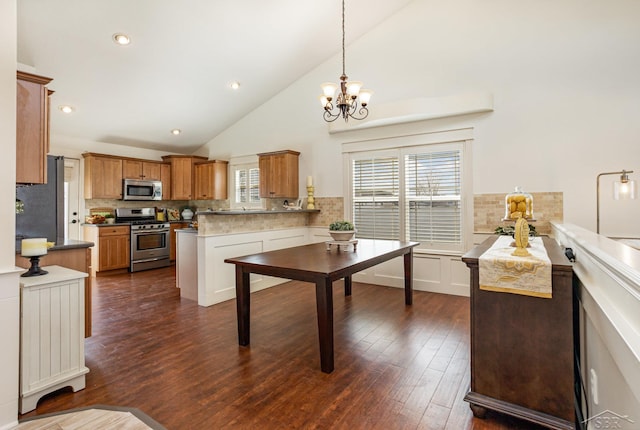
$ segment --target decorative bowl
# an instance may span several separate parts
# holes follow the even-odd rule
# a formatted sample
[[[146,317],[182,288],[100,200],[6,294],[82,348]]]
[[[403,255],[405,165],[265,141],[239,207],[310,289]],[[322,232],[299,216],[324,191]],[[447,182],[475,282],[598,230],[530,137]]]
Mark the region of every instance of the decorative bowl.
[[[333,230],[329,230],[329,234],[330,234],[334,241],[348,241],[352,239],[356,231],[354,230],[347,230],[341,231]]]

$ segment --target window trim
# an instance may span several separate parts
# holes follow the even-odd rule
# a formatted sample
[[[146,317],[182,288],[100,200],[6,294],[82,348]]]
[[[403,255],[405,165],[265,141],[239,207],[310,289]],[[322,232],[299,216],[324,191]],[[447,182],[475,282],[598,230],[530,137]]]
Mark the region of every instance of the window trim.
[[[346,142],[342,144],[343,162],[343,178],[344,212],[345,219],[353,219],[353,191],[351,162],[355,158],[371,158],[372,154],[376,156],[382,156],[386,154],[396,154],[400,161],[400,177],[404,178],[405,171],[404,162],[405,153],[428,147],[430,151],[440,148],[447,150],[451,148],[454,144],[460,148],[462,168],[460,173],[462,186],[460,199],[462,204],[461,221],[462,236],[460,245],[451,248],[447,246],[435,248],[415,248],[416,253],[447,255],[461,255],[473,245],[473,199],[471,145],[473,140],[473,128],[463,128],[403,136],[395,136],[384,138]],[[405,198],[404,193],[400,193],[400,237],[405,237]]]

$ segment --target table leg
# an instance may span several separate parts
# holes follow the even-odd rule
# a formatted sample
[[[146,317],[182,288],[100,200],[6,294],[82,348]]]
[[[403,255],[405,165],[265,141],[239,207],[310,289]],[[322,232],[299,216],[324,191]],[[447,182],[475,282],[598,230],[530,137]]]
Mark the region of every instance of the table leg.
[[[412,265],[413,259],[413,248],[410,248],[408,253],[404,254],[404,259],[405,295],[405,305],[412,305],[413,285],[412,287],[413,273],[413,269]]]
[[[352,292],[352,277],[350,276],[345,276],[344,281],[344,292],[345,296],[351,296]]]
[[[249,345],[250,341],[250,273],[244,272],[243,269],[240,265],[236,265],[236,295],[237,313],[238,335],[238,340],[240,345],[245,346]]]
[[[333,314],[332,291],[332,283],[327,277],[316,281],[316,293],[317,315],[319,339],[321,368],[322,372],[327,373],[331,373],[334,369],[334,356],[333,333]]]

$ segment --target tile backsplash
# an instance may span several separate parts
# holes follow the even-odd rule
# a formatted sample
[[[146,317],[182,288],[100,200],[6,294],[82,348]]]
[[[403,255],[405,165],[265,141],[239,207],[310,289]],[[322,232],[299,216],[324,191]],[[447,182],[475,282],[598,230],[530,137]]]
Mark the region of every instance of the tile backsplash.
[[[505,214],[505,199],[506,193],[502,194],[480,194],[474,195],[474,233],[493,233],[496,227],[501,226],[513,225],[513,221],[502,221]],[[563,192],[536,192],[532,193],[533,201],[533,213],[536,221],[529,223],[534,226],[539,234],[551,234],[551,221],[559,222],[563,221]]]
[[[344,197],[315,197],[315,208],[321,211],[317,213],[308,214],[308,221],[303,217],[290,218],[286,214],[281,217],[269,215],[271,228],[283,228],[304,225],[328,227],[331,222],[344,219]],[[513,224],[503,220],[504,214],[504,201],[506,194],[476,194],[474,198],[474,233],[493,233],[496,227]],[[540,234],[551,234],[550,221],[563,222],[563,192],[537,192],[532,194],[534,200],[533,208],[536,221],[531,223]],[[196,201],[170,201],[136,202],[113,200],[92,199],[85,201],[87,214],[91,208],[102,207],[127,207],[131,208],[155,206],[180,209],[188,205],[196,210],[205,210],[210,209],[217,210],[230,207],[227,200]],[[243,216],[242,221],[238,221],[237,227],[244,231],[252,231],[251,223],[259,224],[264,223],[259,215]],[[282,201],[270,202],[278,207],[282,205]],[[257,225],[254,227],[263,228],[267,227]]]

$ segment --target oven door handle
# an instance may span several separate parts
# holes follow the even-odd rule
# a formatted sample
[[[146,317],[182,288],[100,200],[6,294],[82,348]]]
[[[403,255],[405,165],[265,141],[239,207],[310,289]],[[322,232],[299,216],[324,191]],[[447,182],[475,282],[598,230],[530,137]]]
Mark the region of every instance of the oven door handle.
[[[141,233],[136,232],[132,232],[132,235],[138,236],[155,235],[153,234],[163,233],[167,233],[170,231],[168,230],[154,230],[156,231],[140,232]]]
[[[145,259],[135,260],[134,263],[142,263],[156,261],[168,259],[168,257],[166,256],[160,256],[162,257],[157,257]]]

